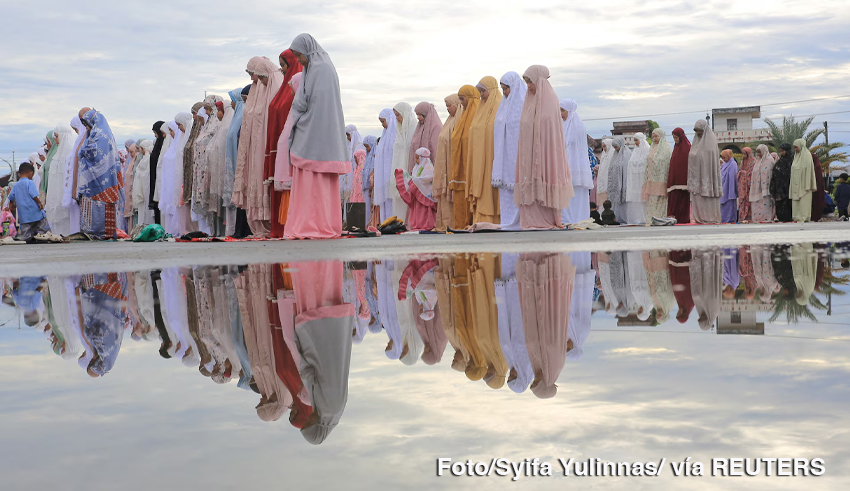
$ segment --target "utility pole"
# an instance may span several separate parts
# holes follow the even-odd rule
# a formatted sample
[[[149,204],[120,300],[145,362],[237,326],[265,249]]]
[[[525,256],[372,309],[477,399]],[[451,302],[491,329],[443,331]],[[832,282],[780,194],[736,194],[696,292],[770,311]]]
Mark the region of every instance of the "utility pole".
[[[828,122],[824,121],[823,124],[825,130],[824,134],[825,138],[825,144],[828,145],[829,145],[828,133]]]

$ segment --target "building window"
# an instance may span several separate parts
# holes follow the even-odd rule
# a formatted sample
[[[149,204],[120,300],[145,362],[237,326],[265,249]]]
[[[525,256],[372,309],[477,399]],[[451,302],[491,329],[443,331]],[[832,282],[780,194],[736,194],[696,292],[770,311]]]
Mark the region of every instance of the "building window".
[[[727,131],[732,131],[737,130],[737,119],[727,119]]]
[[[731,323],[734,324],[741,324],[742,320],[741,312],[732,312],[731,315]]]

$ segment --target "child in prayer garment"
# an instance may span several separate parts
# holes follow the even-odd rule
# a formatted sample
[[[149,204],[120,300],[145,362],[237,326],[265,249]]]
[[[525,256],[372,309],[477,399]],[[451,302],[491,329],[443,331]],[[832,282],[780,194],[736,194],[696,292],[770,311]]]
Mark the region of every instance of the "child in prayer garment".
[[[604,225],[603,221],[597,208],[597,204],[594,202],[590,202],[590,216],[593,220],[593,221],[599,225]]]
[[[435,229],[437,203],[432,194],[432,188],[434,169],[430,159],[430,152],[427,148],[423,147],[415,151],[415,165],[409,176],[401,169],[395,170],[396,185],[400,195],[409,208],[408,225],[411,231],[429,231]]]
[[[612,208],[612,204],[610,200],[606,200],[603,204],[604,209],[601,215],[602,223],[604,225],[619,225],[619,222],[616,221],[615,213]]]

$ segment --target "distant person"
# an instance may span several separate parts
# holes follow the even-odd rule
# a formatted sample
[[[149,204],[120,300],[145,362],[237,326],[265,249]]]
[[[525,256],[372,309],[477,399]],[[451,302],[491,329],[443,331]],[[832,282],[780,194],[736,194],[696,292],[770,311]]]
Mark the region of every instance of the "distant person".
[[[806,146],[804,139],[796,139],[793,144],[794,158],[791,168],[790,190],[789,195],[792,202],[792,219],[796,222],[809,222],[812,218],[812,212],[813,194],[818,188],[817,180],[812,155]]]
[[[619,225],[619,222],[616,220],[615,213],[612,208],[612,204],[610,200],[606,200],[603,204],[604,209],[601,215],[602,225]]]
[[[700,119],[694,124],[695,137],[688,156],[688,169],[687,184],[691,200],[691,213],[696,223],[701,224],[716,224],[721,222],[721,208],[722,186],[716,137],[705,119]]]
[[[791,199],[789,198],[791,175],[791,168],[793,159],[792,146],[787,143],[780,144],[780,155],[772,171],[769,189],[774,202],[776,213],[776,219],[780,222],[790,222],[792,219],[792,212]]]
[[[811,222],[819,222],[823,217],[825,205],[825,190],[824,177],[821,163],[817,154],[812,153],[813,169],[817,187],[812,194],[812,205]]]
[[[738,201],[738,222],[747,222],[752,219],[751,206],[749,199],[753,169],[756,163],[752,147],[744,147],[742,150],[742,161],[739,169],[737,173],[737,184],[739,200]]]
[[[19,234],[16,240],[29,242],[34,241],[35,235],[49,232],[50,230],[43,204],[39,197],[39,190],[32,179],[35,173],[34,167],[30,162],[25,162],[20,165],[18,173],[19,179],[15,184],[8,198],[10,205],[10,211],[14,215],[17,211],[19,227]]]
[[[839,215],[839,219],[843,219],[843,221],[847,221],[848,217],[848,207],[850,207],[850,184],[847,183],[848,175],[847,173],[842,173],[835,188],[834,199]]]
[[[738,187],[737,178],[739,174],[738,164],[733,155],[733,151],[728,149],[721,152],[721,158],[723,162],[721,167],[722,196],[720,201],[721,205],[721,215],[722,223],[737,223],[738,219]]]
[[[672,133],[675,145],[670,159],[667,186],[667,215],[676,218],[678,224],[690,223],[690,198],[688,188],[688,160],[691,144],[682,128],[675,128]]]
[[[593,220],[593,221],[599,225],[604,225],[600,214],[597,208],[597,204],[594,202],[590,202],[589,207],[590,205],[590,216]]]
[[[749,202],[751,206],[751,213],[752,221],[758,223],[767,223],[772,222],[775,215],[774,208],[774,203],[770,193],[770,185],[772,173],[775,162],[773,158],[769,153],[767,146],[762,144],[757,147],[756,152],[756,161],[752,170],[748,196],[742,196],[741,199]]]

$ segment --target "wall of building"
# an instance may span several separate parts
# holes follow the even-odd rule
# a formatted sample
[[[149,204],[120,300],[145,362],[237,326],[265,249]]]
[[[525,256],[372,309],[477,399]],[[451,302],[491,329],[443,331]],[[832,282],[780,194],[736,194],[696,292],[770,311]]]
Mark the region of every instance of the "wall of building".
[[[753,121],[752,114],[748,113],[744,114],[736,114],[717,114],[713,116],[713,121],[712,126],[715,132],[720,131],[727,131],[727,119],[737,119],[737,130],[751,130],[753,127]]]

